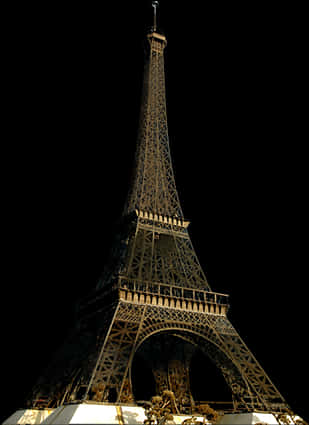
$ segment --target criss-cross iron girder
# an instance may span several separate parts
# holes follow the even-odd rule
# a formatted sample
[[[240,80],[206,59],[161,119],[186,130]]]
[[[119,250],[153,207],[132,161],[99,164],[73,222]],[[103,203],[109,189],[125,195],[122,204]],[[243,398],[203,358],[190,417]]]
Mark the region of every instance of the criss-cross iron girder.
[[[129,194],[125,208],[126,214],[136,209],[165,216],[183,218],[183,214],[180,204],[175,182],[171,158],[169,143],[166,107],[165,88],[164,61],[163,51],[166,44],[166,37],[153,33],[148,36],[150,46],[149,59],[146,63],[144,76],[143,97],[137,145],[134,179]]]

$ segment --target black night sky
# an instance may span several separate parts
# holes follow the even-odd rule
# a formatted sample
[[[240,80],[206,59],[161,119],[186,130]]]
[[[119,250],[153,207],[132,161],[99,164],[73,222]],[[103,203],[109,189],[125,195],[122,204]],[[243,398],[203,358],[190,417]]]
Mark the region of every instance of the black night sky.
[[[305,262],[307,258],[307,158],[303,133],[305,116],[302,106],[305,57],[300,40],[304,37],[300,18],[304,12],[259,5],[211,4],[196,1],[176,2],[161,0],[159,12],[159,25],[167,37],[166,60],[167,102],[170,140],[177,186],[185,215],[191,222],[189,230],[196,251],[213,290],[230,294],[231,307],[229,318],[274,383],[295,411],[305,415],[307,359],[305,346],[308,330]],[[1,412],[3,419],[22,406],[24,398],[52,353],[63,340],[74,319],[74,302],[95,285],[104,265],[126,195],[134,154],[138,122],[144,59],[144,40],[147,27],[151,25],[151,0],[131,2],[106,2],[103,7],[85,4],[66,6],[23,6],[7,12],[7,29],[5,37],[5,88],[7,92],[4,120],[8,127],[2,139],[2,225],[4,248],[2,275],[2,341],[3,367]],[[207,382],[215,387],[216,398],[221,394],[215,382]]]

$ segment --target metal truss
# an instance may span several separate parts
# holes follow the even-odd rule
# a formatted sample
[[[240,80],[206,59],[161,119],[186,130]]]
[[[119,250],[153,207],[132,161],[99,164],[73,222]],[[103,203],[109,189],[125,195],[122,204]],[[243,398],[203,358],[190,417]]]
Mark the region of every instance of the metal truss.
[[[138,146],[136,156],[134,179],[129,194],[125,209],[125,214],[138,209],[144,211],[151,212],[171,217],[183,217],[175,182],[169,145],[166,108],[165,87],[164,62],[163,50],[166,45],[166,37],[156,33],[150,33],[148,37],[150,49],[149,58],[146,64],[145,70],[143,96],[138,137]]]
[[[109,335],[106,340],[89,388],[88,395],[92,385],[105,385],[106,390],[111,386],[115,387],[118,395],[118,401],[126,401],[122,396],[122,389],[128,377],[133,358],[139,347],[149,338],[158,333],[166,333],[187,341],[203,350],[221,370],[232,391],[235,407],[250,410],[255,409],[272,410],[286,406],[284,400],[224,314],[219,314],[197,311],[193,311],[184,303],[178,308],[134,302],[120,301]],[[176,374],[174,380],[181,379],[181,374]],[[109,394],[105,393],[105,401]],[[103,393],[100,401],[104,401]]]
[[[200,348],[221,371],[231,391],[235,410],[247,410],[260,409],[280,412],[287,407],[286,402],[247,347],[227,317],[229,305],[227,295],[216,293],[211,290],[193,247],[188,232],[189,222],[184,219],[175,183],[168,140],[166,111],[163,51],[166,45],[166,38],[154,32],[148,35],[149,47],[149,59],[146,65],[143,98],[134,175],[121,222],[109,262],[94,292],[80,303],[78,311],[78,325],[65,345],[59,352],[34,390],[31,397],[32,406],[56,406],[76,400],[92,400],[98,402],[134,402],[131,372],[132,364],[135,354],[142,350],[150,362],[158,391],[173,390],[176,396],[178,411],[194,411],[194,401],[191,395],[189,373],[193,349]],[[177,343],[168,350],[169,355],[163,355],[162,341],[167,341],[169,337],[177,338]]]

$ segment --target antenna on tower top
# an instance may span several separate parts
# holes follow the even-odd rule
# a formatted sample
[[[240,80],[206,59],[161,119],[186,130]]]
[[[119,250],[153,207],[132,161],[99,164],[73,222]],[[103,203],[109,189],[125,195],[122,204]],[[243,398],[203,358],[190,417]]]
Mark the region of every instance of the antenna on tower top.
[[[153,31],[156,32],[157,28],[157,7],[159,6],[159,2],[156,0],[152,0],[152,6],[154,10],[154,20]]]

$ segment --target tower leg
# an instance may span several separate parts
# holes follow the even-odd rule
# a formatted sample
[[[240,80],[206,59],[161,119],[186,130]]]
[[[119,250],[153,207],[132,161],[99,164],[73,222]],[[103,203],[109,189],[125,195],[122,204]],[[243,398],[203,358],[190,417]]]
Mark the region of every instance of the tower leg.
[[[156,394],[160,394],[165,390],[169,389],[168,374],[166,369],[163,364],[158,366],[160,367],[153,368],[153,374],[155,379],[156,385]]]
[[[101,402],[105,401],[114,402],[130,402],[134,400],[132,390],[131,380],[129,372],[134,355],[136,343],[143,320],[142,318],[144,307],[130,304],[119,303],[117,308],[108,333],[107,334],[90,381],[86,398]]]
[[[159,333],[148,340],[142,347],[141,354],[150,365],[152,369],[156,385],[156,394],[161,396],[164,390],[169,390],[173,392],[176,399],[176,403],[174,407],[174,413],[178,413],[191,411],[193,404],[193,400],[190,389],[190,380],[189,375],[190,363],[195,347],[191,344],[181,339],[174,335],[163,335]]]
[[[174,393],[176,400],[177,406],[179,410],[179,413],[184,413],[189,410],[191,411],[193,404],[193,400],[190,389],[189,364],[180,360],[176,359],[169,362],[168,369],[168,374],[169,386],[170,390]]]

